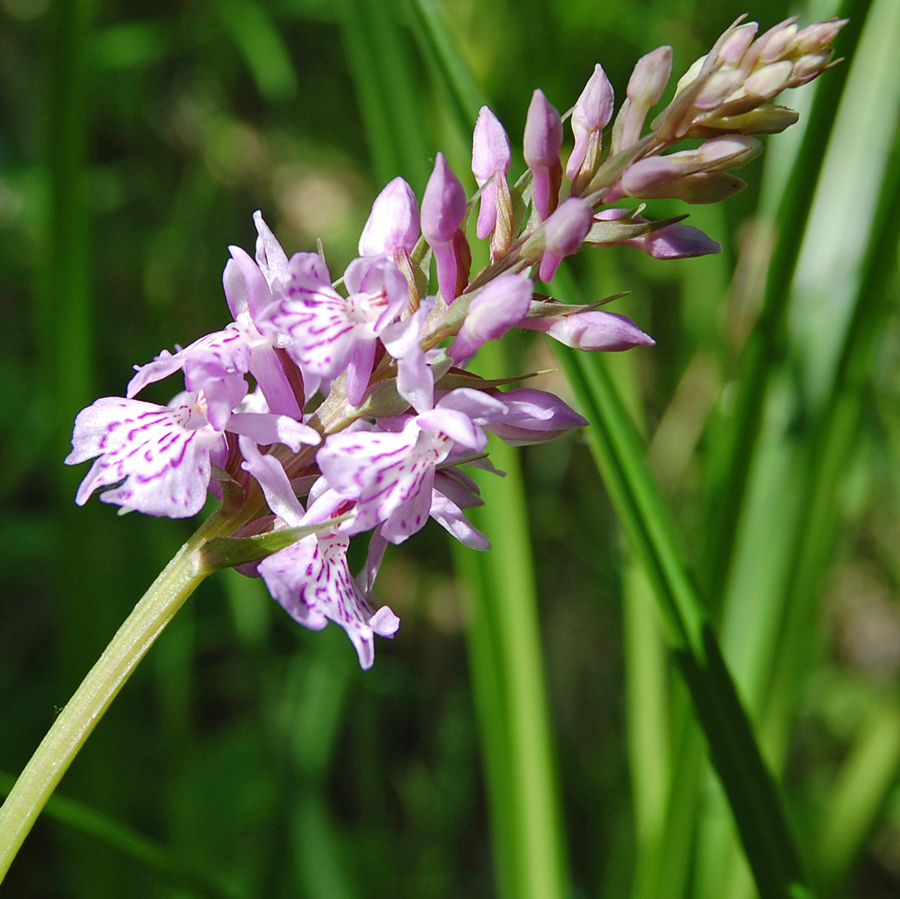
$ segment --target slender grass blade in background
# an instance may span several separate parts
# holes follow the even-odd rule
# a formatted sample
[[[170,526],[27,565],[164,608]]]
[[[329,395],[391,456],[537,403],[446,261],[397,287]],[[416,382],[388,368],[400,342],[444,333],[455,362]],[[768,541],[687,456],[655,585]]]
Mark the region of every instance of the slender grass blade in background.
[[[175,854],[124,824],[57,793],[48,802],[44,810],[47,816],[93,838],[137,862],[188,895],[204,899],[239,899],[246,894],[226,884],[210,872],[200,870],[187,859],[179,858]],[[0,793],[7,794],[16,779],[0,772]]]

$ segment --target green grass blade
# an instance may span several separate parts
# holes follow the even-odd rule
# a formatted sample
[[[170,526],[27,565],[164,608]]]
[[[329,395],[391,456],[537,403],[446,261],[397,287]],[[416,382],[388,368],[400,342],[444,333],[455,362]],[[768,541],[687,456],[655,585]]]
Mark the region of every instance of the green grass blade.
[[[430,158],[434,156],[424,135],[415,79],[407,55],[407,49],[392,15],[392,3],[379,0],[343,0],[342,28],[348,65],[353,79],[372,157],[373,170],[377,181],[382,184],[402,174],[420,194],[430,174]]]
[[[516,899],[518,893],[514,819],[514,788],[511,777],[510,745],[503,666],[499,657],[499,625],[490,593],[490,580],[486,561],[481,555],[453,542],[454,567],[465,588],[466,604],[466,635],[471,686],[479,730],[479,740],[488,798],[494,872],[498,895],[504,899]]]
[[[243,58],[261,95],[270,103],[282,102],[293,98],[297,92],[297,77],[287,48],[275,24],[264,6],[250,0],[217,0],[216,10]]]
[[[236,899],[244,895],[209,872],[202,870],[186,859],[181,858],[162,845],[115,819],[70,798],[57,794],[51,797],[44,808],[45,815],[87,835],[130,858],[157,874],[171,884],[193,896],[209,899]],[[15,782],[15,777],[0,771],[0,794],[7,795]]]
[[[728,797],[761,896],[786,898],[805,883],[800,861],[774,782],[763,761],[750,723],[741,704],[700,601],[692,585],[672,525],[645,462],[641,443],[619,400],[601,360],[561,348],[556,352],[592,426],[587,435],[596,461],[617,512],[650,579],[665,627],[671,653],[684,677],[709,746],[711,758]]]
[[[824,888],[834,892],[847,875],[900,772],[900,702],[895,694],[876,699],[856,737],[837,777],[822,817],[823,825],[817,844],[816,862],[818,878]]]
[[[771,687],[765,703],[775,744],[784,747],[789,723],[808,649],[808,639],[817,609],[818,588],[831,551],[839,513],[837,498],[855,448],[872,358],[873,345],[892,310],[884,298],[897,269],[896,248],[900,235],[900,126],[895,133],[890,163],[886,166],[887,180],[873,224],[871,241],[863,264],[853,315],[846,332],[832,386],[818,422],[809,437],[809,461],[805,468],[809,475],[802,517],[796,531],[797,544],[786,583],[791,599],[781,638],[781,651],[771,674]]]
[[[473,670],[473,684],[484,684],[488,676],[495,678],[501,695],[477,700],[483,708],[489,702],[506,714],[499,734],[487,734],[483,739],[492,744],[505,732],[505,755],[510,768],[499,791],[505,791],[512,804],[500,812],[508,821],[508,836],[513,843],[503,851],[513,862],[511,879],[515,889],[511,896],[550,899],[569,895],[555,760],[546,697],[536,593],[523,480],[516,450],[492,439],[490,452],[493,463],[507,473],[505,479],[490,475],[478,478],[485,505],[470,512],[473,522],[487,533],[494,547],[478,557],[478,581],[471,588],[484,602],[482,613],[490,622],[490,657],[484,650],[470,660],[474,670],[483,660],[488,671]],[[492,344],[479,354],[479,369],[486,377],[500,377],[505,370],[500,344]]]
[[[461,54],[461,49],[452,36],[441,6],[433,0],[409,0],[413,12],[417,39],[422,54],[437,75],[447,87],[453,102],[455,115],[463,126],[473,126],[480,108],[488,102]]]
[[[762,310],[743,354],[731,418],[734,424],[724,432],[724,440],[710,467],[710,505],[714,519],[708,531],[710,542],[706,556],[704,583],[713,602],[722,595],[731,562],[738,525],[745,498],[756,441],[760,428],[769,378],[787,357],[785,325],[788,303],[784,300],[793,277],[825,152],[828,136],[850,67],[844,64],[829,72],[825,90],[821,85],[790,177],[777,222],[778,242],[769,269]],[[871,0],[847,0],[841,12],[851,20],[840,36],[840,52],[848,57],[853,56]]]

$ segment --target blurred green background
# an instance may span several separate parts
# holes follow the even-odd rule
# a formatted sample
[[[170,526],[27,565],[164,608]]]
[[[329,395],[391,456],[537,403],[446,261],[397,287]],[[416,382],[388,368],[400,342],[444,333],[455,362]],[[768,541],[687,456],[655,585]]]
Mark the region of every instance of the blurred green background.
[[[439,149],[472,191],[459,96],[445,76],[454,58],[519,143],[532,90],[539,86],[561,111],[570,107],[598,61],[622,96],[636,58],[663,43],[674,45],[676,78],[743,11],[767,28],[795,11],[808,22],[837,12],[829,6],[679,2],[503,0],[198,0],[149,4],[70,0],[0,0],[0,369],[5,398],[0,414],[0,770],[14,776],[143,591],[191,531],[191,523],[124,516],[95,501],[78,510],[71,499],[84,472],[63,467],[74,415],[98,396],[122,394],[133,367],[229,321],[220,282],[229,244],[254,247],[253,211],[260,208],[288,253],[323,246],[335,278],[352,257],[371,202],[386,180],[403,173],[419,197]],[[897,191],[898,19],[891,0],[854,4],[854,20],[835,45],[864,48],[822,78],[819,104],[836,103],[846,79],[845,105],[827,120],[828,153],[812,213],[791,228],[800,258],[769,299],[764,396],[735,513],[721,484],[744,349],[760,310],[781,202],[804,174],[804,159],[791,171],[801,131],[770,138],[765,156],[744,170],[749,189],[720,207],[692,207],[690,220],[723,244],[721,256],[664,264],[622,247],[583,255],[567,266],[584,301],[631,290],[615,307],[657,338],[657,347],[611,358],[609,368],[647,444],[651,466],[671,508],[767,758],[784,788],[789,817],[821,894],[876,899],[900,895],[900,517],[900,339],[897,311]],[[443,530],[431,525],[387,557],[376,591],[403,619],[397,639],[378,642],[375,669],[362,674],[343,631],[308,632],[285,616],[258,581],[225,571],[204,584],[160,639],[62,782],[63,797],[37,824],[2,888],[9,897],[311,897],[516,897],[495,871],[498,808],[482,762],[491,726],[476,714],[466,625],[472,610]],[[645,583],[627,548],[582,434],[522,453],[548,704],[565,846],[561,894],[577,897],[737,897],[753,895],[723,800],[689,720],[686,695],[664,652]],[[516,335],[509,350],[519,371],[556,367],[544,343]],[[806,87],[782,100],[807,114],[815,93]],[[660,201],[648,210],[653,219],[685,210]],[[176,387],[156,386],[148,397],[165,403]],[[561,373],[544,382],[571,398]]]

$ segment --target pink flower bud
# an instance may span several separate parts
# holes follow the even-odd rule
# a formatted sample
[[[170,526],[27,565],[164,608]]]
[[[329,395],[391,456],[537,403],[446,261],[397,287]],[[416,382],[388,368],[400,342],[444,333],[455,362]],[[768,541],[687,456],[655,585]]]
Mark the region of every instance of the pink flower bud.
[[[427,242],[432,246],[436,243],[446,243],[452,240],[465,215],[467,202],[465,190],[457,177],[453,174],[442,153],[438,152],[434,168],[427,184],[423,198],[421,213],[422,232]]]
[[[537,318],[529,318],[520,323],[520,327],[545,333],[569,347],[587,351],[621,351],[637,346],[652,346],[656,342],[623,315],[595,310],[566,315]]]
[[[827,20],[809,25],[795,34],[794,40],[786,55],[796,58],[808,54],[818,52],[829,46],[842,28],[848,23],[848,19],[831,18]]]
[[[707,79],[693,100],[693,108],[702,111],[711,111],[716,109],[733,93],[743,85],[745,78],[744,73],[737,69],[725,69],[714,73]]]
[[[641,58],[636,65],[629,80],[626,92],[628,98],[622,107],[614,129],[618,134],[614,141],[614,151],[619,152],[635,144],[640,138],[642,129],[649,109],[659,101],[669,80],[672,68],[672,47],[662,46]]]
[[[596,156],[597,160],[588,160],[588,167],[594,167],[599,159],[601,132],[611,120],[614,106],[614,91],[601,66],[597,64],[592,75],[575,104],[572,115],[572,128],[575,139],[575,144],[567,164],[566,175],[573,182],[585,163],[590,146],[593,151],[592,156]]]
[[[788,60],[783,60],[757,68],[746,80],[744,87],[747,96],[754,99],[754,106],[766,101],[772,98],[787,86],[795,66]]]
[[[719,48],[717,55],[717,61],[723,65],[737,67],[741,62],[745,53],[750,46],[758,30],[758,23],[752,22],[734,28],[727,35]]]
[[[710,137],[725,133],[737,133],[746,135],[779,133],[798,121],[799,113],[792,109],[777,105],[765,105],[740,115],[705,118],[696,123],[687,133],[687,138]]]
[[[626,92],[628,97],[633,103],[642,105],[648,108],[658,102],[664,91],[671,74],[673,52],[671,46],[662,46],[647,54],[640,59],[635,66],[629,81]]]
[[[788,49],[794,41],[798,30],[796,24],[800,17],[795,15],[774,26],[762,35],[756,42],[755,48],[758,62],[763,65],[775,62],[783,58]]]
[[[450,168],[442,154],[438,153],[435,162],[435,166],[424,193],[421,212],[422,233],[433,251],[437,267],[439,291],[449,305],[458,294],[461,246],[457,236],[463,236],[459,227],[466,213],[467,202],[465,190]]]
[[[818,53],[805,55],[795,63],[791,77],[786,87],[792,88],[801,86],[816,78],[829,64],[833,54],[829,48]]]
[[[623,242],[637,247],[654,259],[665,260],[692,258],[721,252],[721,245],[696,227],[678,224],[673,224],[639,238]]]
[[[472,300],[464,322],[457,336],[449,348],[448,355],[457,363],[471,356],[487,341],[499,339],[512,327],[518,324],[527,315],[533,292],[533,283],[524,274],[502,276],[491,282]]]
[[[496,394],[509,410],[505,418],[486,424],[485,429],[495,434],[508,444],[516,446],[533,445],[554,439],[569,430],[587,426],[588,422],[561,399],[553,394],[529,388],[517,388],[510,391]]]
[[[408,183],[398,176],[385,187],[374,201],[371,212],[360,237],[358,249],[360,256],[375,256],[383,254],[394,257],[398,250],[410,252],[416,244],[419,234],[419,213],[414,193]]]
[[[552,279],[562,259],[566,256],[574,254],[581,246],[591,227],[593,220],[592,207],[585,201],[576,197],[570,197],[544,222],[545,249],[542,257],[539,275],[541,280],[548,282]]]
[[[763,149],[760,141],[754,137],[734,135],[705,141],[696,151],[688,151],[688,158],[694,160],[697,170],[709,172],[726,170],[743,166],[759,155]],[[682,153],[675,153],[666,158],[681,157]]]
[[[623,245],[632,246],[652,257],[660,260],[689,258],[721,252],[721,245],[696,227],[683,225],[676,223],[636,237],[619,240],[602,241],[592,245]],[[641,216],[634,214],[631,210],[620,208],[610,208],[599,211],[594,217],[595,222],[615,221],[627,216],[630,223],[640,224],[648,221]]]
[[[480,111],[473,134],[472,170],[479,188],[487,184],[480,198],[480,209],[476,231],[479,240],[487,238],[495,228],[497,223],[500,181],[505,182],[511,160],[511,151],[509,138],[503,126],[489,108],[484,106]]]
[[[524,134],[524,158],[534,178],[533,205],[541,219],[545,219],[556,207],[562,171],[559,156],[563,140],[561,119],[559,113],[547,100],[542,91],[538,89],[534,92],[527,116]]]
[[[681,173],[681,169],[678,164],[667,157],[654,156],[639,160],[627,168],[620,179],[621,188],[625,195],[636,197],[644,196],[645,192],[657,185],[669,182],[677,178]],[[608,195],[606,201],[611,202]]]

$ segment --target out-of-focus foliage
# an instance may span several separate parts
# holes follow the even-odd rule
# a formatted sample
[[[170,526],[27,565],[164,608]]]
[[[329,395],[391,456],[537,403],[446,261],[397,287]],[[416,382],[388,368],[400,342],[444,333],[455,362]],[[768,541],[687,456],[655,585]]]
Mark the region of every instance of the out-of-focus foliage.
[[[386,179],[404,173],[419,194],[438,148],[462,175],[469,151],[454,124],[453,96],[426,55],[413,2],[199,0],[148,5],[80,0],[0,0],[0,365],[5,401],[0,410],[0,769],[15,774],[140,594],[189,532],[187,523],[116,515],[98,502],[74,509],[75,473],[61,465],[75,412],[98,395],[121,394],[134,366],[227,322],[220,280],[229,244],[253,247],[252,211],[260,208],[288,251],[311,250],[320,237],[333,271],[351,259],[370,203]],[[337,627],[312,634],[289,620],[258,583],[226,571],[205,584],[161,638],[67,775],[60,791],[157,842],[183,863],[149,876],[135,854],[97,838],[74,810],[63,824],[46,815],[31,834],[3,887],[13,897],[301,896],[322,899],[496,896],[487,803],[464,633],[466,609],[443,532],[430,527],[386,558],[377,590],[404,622],[365,675]],[[794,624],[812,635],[785,684],[760,675],[758,646],[794,633],[771,623],[791,619],[791,581],[782,584],[800,486],[809,468],[829,463],[802,442],[825,388],[820,347],[842,324],[832,294],[853,289],[815,276],[844,243],[893,235],[871,288],[881,309],[897,304],[897,233],[888,216],[873,233],[844,213],[896,188],[897,148],[885,164],[897,119],[897,71],[861,68],[856,128],[866,140],[837,146],[819,218],[848,232],[811,234],[787,332],[789,351],[776,364],[729,587],[712,595],[726,653],[785,793],[799,840],[824,896],[890,897],[900,892],[900,698],[898,323],[895,310],[881,317],[872,352],[853,376],[838,490],[814,523],[823,527],[808,617]],[[665,876],[687,897],[748,896],[726,809],[692,731],[683,738],[697,759],[673,838],[648,875],[648,834],[663,827],[665,797],[686,702],[659,651],[656,624],[586,446],[578,437],[522,453],[571,879],[577,896],[667,896]],[[683,530],[688,556],[702,569],[718,509],[708,507],[716,453],[774,243],[772,224],[795,139],[788,134],[769,139],[766,160],[748,168],[749,190],[718,208],[692,207],[692,220],[725,245],[721,257],[661,264],[625,248],[578,258],[570,268],[587,299],[630,289],[623,307],[658,343],[613,360],[613,372],[647,438],[652,466]],[[535,86],[562,110],[572,105],[596,62],[601,62],[621,97],[635,59],[662,43],[671,43],[681,72],[743,11],[767,27],[794,11],[777,2],[709,7],[700,3],[460,0],[439,4],[484,95],[517,142]],[[377,55],[360,44],[358,22],[379,7],[391,39]],[[531,370],[554,367],[545,346],[522,336],[513,347]],[[898,37],[898,22],[881,2],[876,36]],[[377,125],[398,135],[394,154],[366,137]],[[387,73],[397,95],[380,94],[371,67]],[[887,130],[879,137],[864,114],[867,97]],[[653,689],[665,714],[646,720]],[[784,99],[808,110],[811,90]],[[683,210],[657,202],[655,218]],[[834,13],[817,7],[803,21]]]

